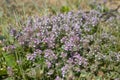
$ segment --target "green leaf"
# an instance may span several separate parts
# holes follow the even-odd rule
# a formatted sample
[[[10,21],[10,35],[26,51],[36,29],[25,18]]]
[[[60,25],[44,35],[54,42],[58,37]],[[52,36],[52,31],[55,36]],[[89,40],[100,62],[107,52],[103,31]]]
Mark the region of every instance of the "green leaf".
[[[82,70],[80,76],[80,77],[84,77],[84,78],[89,74],[84,70]]]
[[[5,59],[7,66],[13,67],[13,69],[16,65],[16,61],[14,55],[15,54],[11,54],[3,53],[3,55]]]
[[[102,80],[102,78],[100,77],[96,77],[96,80]]]
[[[5,79],[3,80],[13,80],[13,78],[11,77],[9,77]]]
[[[5,38],[5,37],[1,35],[0,36],[0,40],[6,39]]]
[[[7,73],[6,69],[2,68],[0,70],[0,76],[7,75]]]

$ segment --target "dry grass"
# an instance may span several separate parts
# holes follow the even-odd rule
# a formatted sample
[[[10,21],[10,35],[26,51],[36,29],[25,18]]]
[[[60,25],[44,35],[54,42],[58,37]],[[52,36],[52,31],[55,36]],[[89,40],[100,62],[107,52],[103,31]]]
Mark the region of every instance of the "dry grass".
[[[8,13],[8,10],[6,8],[10,7],[11,8],[12,6],[12,10],[16,11],[14,10],[16,10],[20,12],[23,12],[23,7],[26,12],[26,14],[31,15],[29,14],[34,14],[42,12],[43,11],[38,11],[38,9],[41,10],[48,8],[53,7],[60,9],[60,7],[64,5],[68,5],[69,6],[73,8],[71,9],[76,9],[75,5],[78,4],[82,9],[86,10],[90,10],[89,3],[93,1],[94,0],[89,1],[91,0],[0,0],[1,4],[0,2],[1,9],[5,12],[3,13]],[[109,1],[105,4],[108,8],[113,9],[117,7],[119,4],[120,6],[120,0],[107,0]],[[100,3],[103,3],[103,0],[96,0]],[[6,2],[6,1],[9,1],[7,5]]]

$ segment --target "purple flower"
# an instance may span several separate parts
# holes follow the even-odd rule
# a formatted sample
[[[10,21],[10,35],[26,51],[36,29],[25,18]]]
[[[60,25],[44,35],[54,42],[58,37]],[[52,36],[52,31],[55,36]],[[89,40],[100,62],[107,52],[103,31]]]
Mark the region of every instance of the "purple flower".
[[[47,74],[50,75],[52,75],[54,72],[54,70],[49,70]]]
[[[47,49],[43,52],[45,53],[44,57],[49,60],[53,60],[58,58],[57,57],[51,49]]]
[[[82,64],[84,65],[88,64],[87,63],[86,59],[81,56],[79,55],[81,54],[76,53],[75,52],[73,56],[74,62],[75,64],[82,65]]]
[[[10,31],[10,35],[14,37],[18,34],[17,33],[16,29],[12,28]]]
[[[9,53],[13,52],[16,48],[15,45],[10,45],[6,47],[4,47],[5,51],[9,52]]]
[[[70,66],[66,64],[66,65],[61,68],[63,78],[64,76],[65,78],[65,74],[70,70]]]
[[[36,54],[27,54],[26,56],[28,61],[29,60],[34,61],[36,57]]]
[[[7,72],[9,76],[13,76],[14,74],[14,73],[12,68],[8,66],[7,68]]]
[[[36,49],[34,53],[34,54],[39,55],[43,54],[41,53],[43,52],[39,49]]]
[[[68,53],[61,52],[61,53],[60,57],[65,58],[66,58],[67,54]]]
[[[58,76],[54,79],[57,80],[63,80]]]
[[[61,39],[61,43],[63,43],[67,41],[67,37],[66,36]]]
[[[46,64],[48,68],[48,70],[51,66],[52,65],[50,61],[46,60]]]
[[[67,61],[68,64],[73,64],[73,62],[74,62],[72,58],[69,58]]]

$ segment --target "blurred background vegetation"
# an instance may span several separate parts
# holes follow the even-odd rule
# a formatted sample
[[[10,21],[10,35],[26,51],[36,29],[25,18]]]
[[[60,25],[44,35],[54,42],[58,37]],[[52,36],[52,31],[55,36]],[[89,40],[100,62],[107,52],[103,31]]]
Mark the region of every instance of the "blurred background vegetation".
[[[0,29],[3,26],[10,24],[14,24],[18,26],[19,26],[19,24],[23,21],[29,16],[34,16],[39,15],[37,16],[46,15],[56,14],[62,12],[67,12],[71,10],[75,10],[73,11],[80,9],[87,10],[87,11],[91,9],[91,4],[95,2],[96,1],[100,4],[105,4],[109,9],[113,8],[113,9],[117,7],[120,3],[120,0],[4,0],[0,0]],[[107,1],[107,3],[105,2]]]

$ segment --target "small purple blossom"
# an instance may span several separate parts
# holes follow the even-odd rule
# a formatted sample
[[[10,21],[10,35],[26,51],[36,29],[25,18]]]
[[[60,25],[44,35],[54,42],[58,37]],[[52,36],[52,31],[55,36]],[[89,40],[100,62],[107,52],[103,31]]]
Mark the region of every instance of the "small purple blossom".
[[[7,72],[9,76],[13,76],[14,74],[14,73],[12,68],[8,66],[7,68]]]
[[[54,72],[54,70],[49,70],[47,74],[50,75],[52,75]]]
[[[81,54],[76,53],[75,52],[73,56],[74,62],[75,64],[82,65],[82,64],[84,65],[88,64],[87,63],[86,59],[81,56],[79,55]]]
[[[52,50],[48,49],[43,52],[45,53],[44,57],[50,60],[58,59],[57,58],[57,57]]]
[[[26,56],[28,61],[29,60],[34,61],[36,57],[36,54],[27,54]]]
[[[66,58],[67,54],[68,53],[61,52],[61,53],[60,57],[65,58]]]
[[[46,64],[48,68],[49,69],[52,65],[52,63],[50,61],[46,60]]]
[[[54,79],[57,80],[63,80],[58,76]]]
[[[65,78],[65,76],[68,72],[69,71],[71,66],[70,66],[66,64],[66,65],[61,68],[63,78],[64,76]]]
[[[5,50],[9,52],[13,52],[16,48],[15,45],[10,45],[6,47],[4,47]]]

